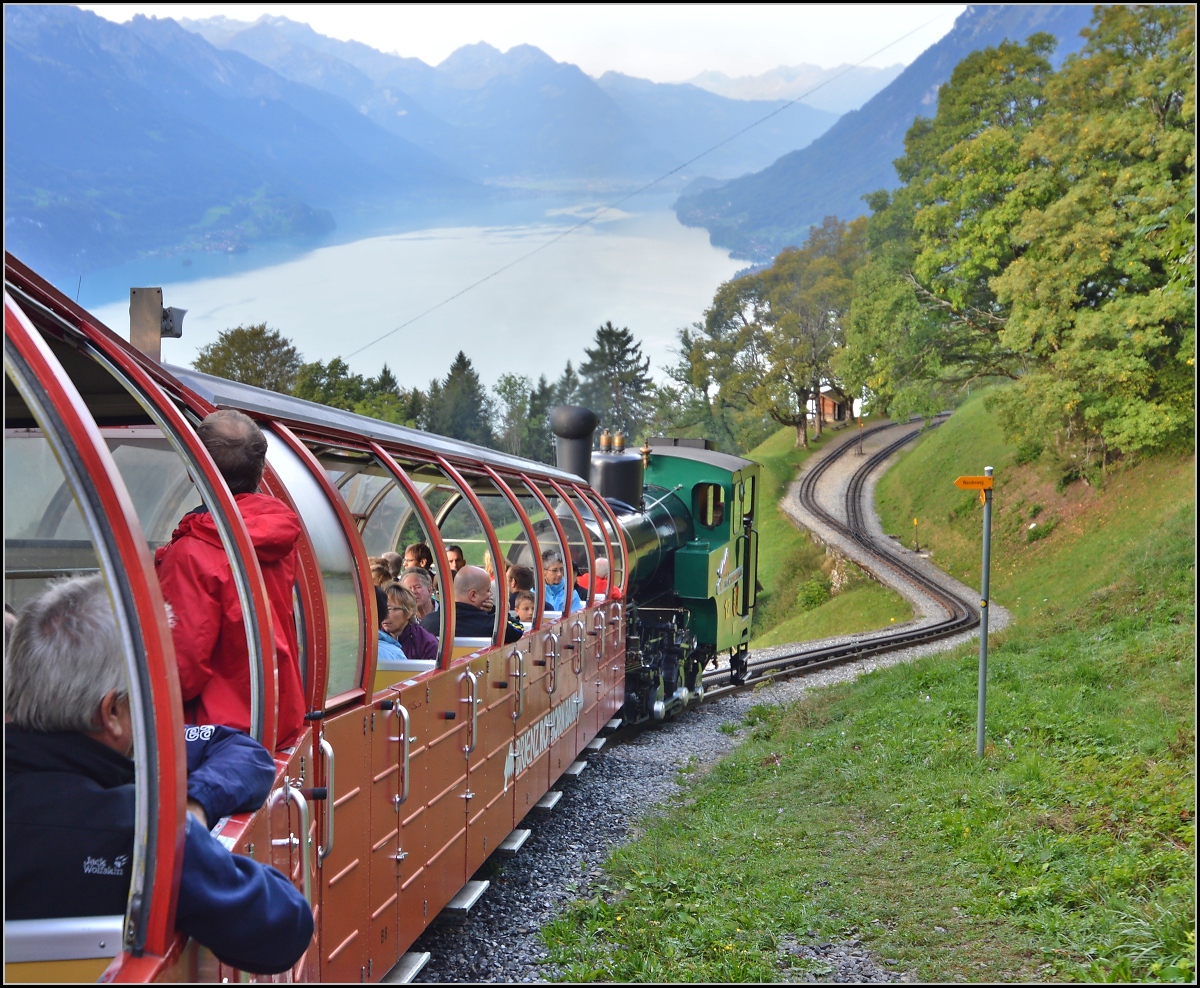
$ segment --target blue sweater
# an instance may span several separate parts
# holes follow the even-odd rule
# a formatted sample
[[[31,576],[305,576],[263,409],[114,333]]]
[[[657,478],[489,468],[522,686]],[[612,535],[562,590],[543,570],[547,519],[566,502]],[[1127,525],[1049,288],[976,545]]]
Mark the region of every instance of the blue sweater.
[[[565,578],[557,584],[545,584],[545,603],[548,610],[563,612],[565,603],[567,586]],[[571,606],[572,612],[583,610],[583,604],[577,592],[572,587],[572,601]]]
[[[8,725],[5,733],[6,919],[29,919],[122,914],[126,912],[135,832],[134,762],[82,733],[32,733]],[[176,920],[178,929],[212,951],[222,962],[252,973],[280,973],[291,967],[307,949],[313,934],[313,916],[301,893],[277,870],[240,855],[233,855],[188,813]],[[261,805],[275,780],[272,756],[249,737],[226,727],[193,727],[187,729],[189,796],[202,804],[212,824],[229,813],[251,811]]]

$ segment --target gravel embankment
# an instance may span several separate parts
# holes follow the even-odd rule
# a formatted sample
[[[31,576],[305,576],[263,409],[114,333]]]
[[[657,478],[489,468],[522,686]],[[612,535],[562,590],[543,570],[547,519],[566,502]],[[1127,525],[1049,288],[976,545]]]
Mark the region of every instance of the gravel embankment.
[[[564,794],[553,814],[528,816],[522,826],[533,830],[519,856],[504,863],[463,925],[433,925],[410,949],[432,953],[419,982],[529,982],[554,980],[555,969],[548,965],[539,930],[573,899],[586,897],[601,876],[600,866],[612,849],[627,840],[640,819],[665,805],[680,789],[680,772],[690,765],[695,772],[726,754],[739,742],[742,731],[730,736],[717,729],[728,721],[740,724],[746,711],[754,704],[791,701],[807,690],[850,679],[885,663],[880,659],[854,666],[844,666],[707,703],[680,719],[638,732],[623,731],[599,753],[587,753],[588,767],[576,780],[565,780],[557,786]],[[901,973],[874,959],[856,942],[825,944],[799,931],[781,943],[781,977],[787,977],[787,956],[818,958],[829,972],[819,980],[851,982],[901,980]]]

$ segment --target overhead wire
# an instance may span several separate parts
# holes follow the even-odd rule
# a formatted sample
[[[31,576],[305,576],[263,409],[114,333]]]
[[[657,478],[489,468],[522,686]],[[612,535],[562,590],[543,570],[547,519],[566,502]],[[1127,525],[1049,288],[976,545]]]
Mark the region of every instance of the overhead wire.
[[[812,95],[820,89],[893,47],[945,15],[940,13],[886,45],[819,83],[734,133],[622,197],[602,207],[590,216],[565,229],[533,249],[498,268],[348,354],[347,358],[354,357],[510,269],[520,264],[645,192],[715,151],[726,145]]]

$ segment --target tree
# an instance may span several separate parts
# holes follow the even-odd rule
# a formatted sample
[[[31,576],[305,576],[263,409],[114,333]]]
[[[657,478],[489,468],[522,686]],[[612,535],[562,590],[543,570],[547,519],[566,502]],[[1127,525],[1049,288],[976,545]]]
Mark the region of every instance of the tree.
[[[642,355],[641,346],[628,328],[617,328],[609,321],[596,330],[594,346],[585,348],[587,359],[580,367],[580,401],[598,414],[602,426],[633,436],[642,431],[648,418],[654,384],[649,374],[649,358]]]
[[[568,360],[562,374],[554,386],[554,405],[565,405],[574,404],[579,400],[581,383],[574,369],[570,360]]]
[[[368,398],[368,387],[363,375],[351,372],[347,363],[339,357],[335,357],[326,364],[320,361],[305,363],[300,367],[292,393],[297,397],[334,407],[354,411],[357,404]]]
[[[1026,207],[1016,232],[1022,253],[992,284],[1000,300],[1012,307],[1004,342],[1030,355],[1033,371],[996,403],[1007,431],[1027,445],[1053,444],[1063,453],[1076,446],[1087,460],[1098,454],[1102,468],[1111,453],[1132,453],[1193,436],[1195,329],[1195,10],[1194,6],[1098,7],[1084,50],[1069,59],[1047,89],[1048,111],[1024,142],[1024,152],[1036,165],[1024,174],[1011,200]]]
[[[532,386],[528,377],[507,373],[501,376],[492,390],[496,397],[497,428],[496,433],[499,448],[516,456],[522,456],[530,423],[530,401]]]
[[[432,382],[426,400],[424,423],[428,431],[484,446],[492,446],[494,442],[491,426],[493,414],[492,403],[483,387],[471,362],[460,350],[452,363],[446,378],[440,382]]]
[[[935,119],[917,118],[905,138],[906,155],[895,163],[904,185],[893,194],[878,192],[867,198],[873,210],[865,239],[871,260],[858,272],[845,349],[836,364],[854,388],[868,388],[878,409],[899,415],[934,412],[944,406],[959,388],[983,377],[1018,377],[1024,368],[1022,353],[1004,342],[1007,309],[997,298],[990,282],[1020,254],[1013,232],[1024,210],[1012,195],[1031,163],[1022,142],[1045,113],[1053,36],[1036,33],[1023,45],[1009,42],[968,55],[954,69],[950,82],[939,90]]]
[[[248,326],[240,326],[220,332],[216,341],[200,348],[192,366],[201,372],[286,394],[292,391],[302,364],[302,358],[296,347],[278,331],[268,329],[265,323]]]
[[[550,384],[545,376],[541,375],[529,395],[527,429],[522,454],[532,459],[547,463],[555,463],[555,452],[554,439],[549,420],[550,409],[556,404],[554,387]]]

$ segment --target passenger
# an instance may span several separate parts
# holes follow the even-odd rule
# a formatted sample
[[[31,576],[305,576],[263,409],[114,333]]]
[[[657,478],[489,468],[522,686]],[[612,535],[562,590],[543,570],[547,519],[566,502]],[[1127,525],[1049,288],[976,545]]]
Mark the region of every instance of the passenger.
[[[495,567],[490,549],[485,549],[483,556],[483,568],[490,578],[495,579]]]
[[[393,580],[398,579],[404,567],[403,556],[399,553],[392,551],[383,553],[381,558],[387,566],[392,576]]]
[[[133,753],[134,735],[125,675],[123,647],[102,577],[95,575],[58,581],[26,606],[5,661],[5,790],[5,918],[11,920],[125,914],[128,904],[137,813]],[[175,922],[179,931],[211,950],[224,963],[250,973],[284,973],[298,961],[313,939],[313,916],[303,896],[279,870],[228,851],[206,828],[225,815],[257,809],[271,789],[276,774],[272,757],[252,739],[223,726],[187,728],[188,802]]]
[[[447,545],[446,551],[452,578],[466,565],[465,558],[462,548],[457,545]]]
[[[432,597],[432,578],[428,570],[419,567],[404,569],[399,583],[413,595],[417,604],[417,620],[420,626],[435,636],[440,635],[441,623],[440,609]]]
[[[389,625],[389,613],[388,598],[383,588],[379,586],[374,587],[380,624],[378,632],[378,662],[380,668],[386,668],[385,663],[396,663],[405,661],[407,657],[402,645],[393,635]]]
[[[459,573],[454,582],[455,602],[455,637],[481,637],[492,638],[495,627],[494,583],[483,568],[466,565]],[[523,627],[506,616],[504,620],[504,643],[516,642],[524,633]]]
[[[507,587],[509,594],[509,603],[510,609],[515,609],[516,594],[521,591],[533,592],[535,581],[535,573],[531,568],[518,564],[509,567],[507,573]]]
[[[544,594],[546,609],[562,613],[565,608],[567,588],[565,577],[565,569],[561,553],[555,548],[544,550],[542,555],[544,576],[546,584]],[[582,610],[583,606],[578,594],[571,587],[571,611]]]
[[[172,627],[186,722],[196,724],[221,724],[250,731],[250,677],[247,640],[237,588],[217,527],[206,506],[185,514],[168,544],[156,551],[155,560],[163,594],[173,610]],[[266,438],[252,419],[233,409],[221,409],[206,416],[197,431],[230,488],[252,540],[265,583],[271,612],[278,671],[278,710],[277,749],[286,749],[295,743],[304,727],[305,697],[298,661],[299,653],[292,599],[298,558],[296,547],[302,528],[298,517],[282,500],[258,492],[267,450]]]
[[[521,590],[514,593],[514,609],[517,617],[524,625],[531,625],[535,617],[536,599],[532,591]]]
[[[577,580],[577,585],[581,585],[585,591],[591,590],[599,594],[608,595],[609,560],[605,557],[597,557],[595,564],[595,576],[594,587],[592,583],[591,575],[586,573]]]
[[[433,555],[428,545],[422,542],[417,542],[406,547],[403,559],[404,568],[423,568],[427,570],[432,570],[433,564]]]
[[[371,565],[371,574],[372,582],[376,588],[384,588],[394,581],[389,567],[381,561]]]
[[[383,623],[384,630],[399,642],[408,658],[425,661],[436,661],[440,650],[437,637],[424,628],[414,619],[417,612],[417,602],[412,593],[400,584],[392,584],[387,589],[387,602],[386,617]]]
[[[6,602],[4,606],[4,646],[7,651],[9,641],[13,630],[17,622],[17,615],[13,608]]]

